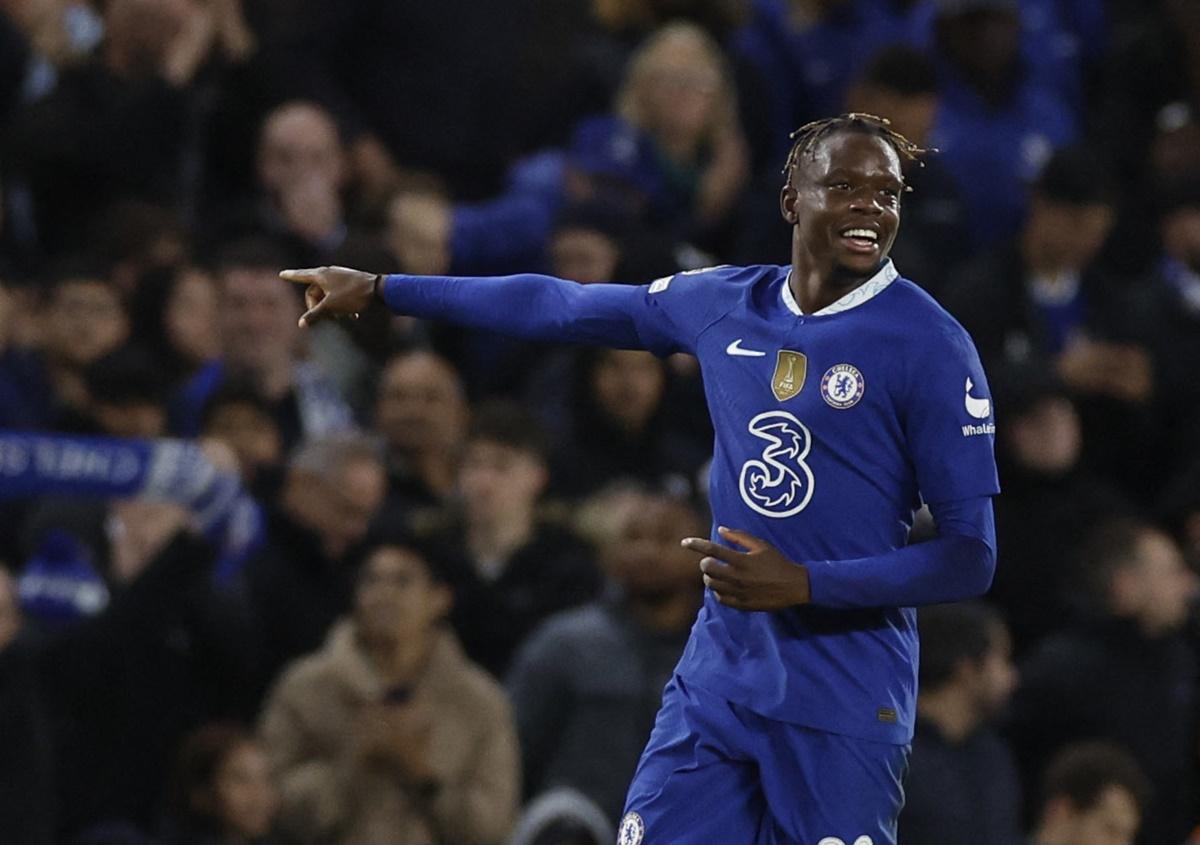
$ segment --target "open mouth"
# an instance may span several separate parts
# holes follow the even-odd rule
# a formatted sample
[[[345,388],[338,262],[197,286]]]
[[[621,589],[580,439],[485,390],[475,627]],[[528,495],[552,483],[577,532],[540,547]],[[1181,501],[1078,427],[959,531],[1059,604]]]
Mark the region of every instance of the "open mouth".
[[[875,252],[878,246],[879,234],[876,230],[863,227],[849,227],[844,229],[839,233],[843,242],[851,251],[866,254]]]

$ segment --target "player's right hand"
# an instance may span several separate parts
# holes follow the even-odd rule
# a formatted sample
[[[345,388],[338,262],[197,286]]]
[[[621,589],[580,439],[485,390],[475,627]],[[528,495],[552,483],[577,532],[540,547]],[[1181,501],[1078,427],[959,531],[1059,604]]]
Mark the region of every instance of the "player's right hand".
[[[305,296],[307,310],[299,321],[299,326],[305,327],[322,318],[330,316],[356,316],[371,304],[375,296],[376,274],[344,267],[333,266],[309,269],[285,270],[279,274],[282,279],[308,285]]]

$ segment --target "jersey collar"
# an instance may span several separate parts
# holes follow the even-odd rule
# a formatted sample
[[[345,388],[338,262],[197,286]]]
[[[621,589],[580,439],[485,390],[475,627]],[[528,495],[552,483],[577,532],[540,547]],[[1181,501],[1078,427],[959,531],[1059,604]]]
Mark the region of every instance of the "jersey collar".
[[[898,273],[889,257],[874,276],[836,301],[810,316],[825,316],[840,313],[860,305],[873,298],[881,292],[898,277]],[[791,270],[789,270],[784,282],[782,292],[783,301],[788,310],[798,316],[805,316],[790,287]]]

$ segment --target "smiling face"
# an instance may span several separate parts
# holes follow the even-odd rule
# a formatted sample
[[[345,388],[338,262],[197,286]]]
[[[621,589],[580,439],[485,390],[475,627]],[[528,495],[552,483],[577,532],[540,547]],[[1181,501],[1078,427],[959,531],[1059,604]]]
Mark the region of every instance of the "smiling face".
[[[859,131],[841,131],[819,141],[812,155],[800,155],[781,194],[781,208],[784,219],[793,225],[797,244],[812,268],[827,278],[841,271],[861,278],[873,274],[892,246],[899,226],[901,194],[904,188],[899,158],[894,148],[882,137]]]

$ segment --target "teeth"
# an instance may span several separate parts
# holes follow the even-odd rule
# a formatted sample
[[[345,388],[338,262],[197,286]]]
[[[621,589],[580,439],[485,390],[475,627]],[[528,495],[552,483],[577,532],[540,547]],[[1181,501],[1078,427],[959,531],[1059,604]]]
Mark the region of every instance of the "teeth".
[[[865,229],[849,229],[842,234],[847,237],[862,238],[867,239],[872,241],[876,241],[878,237],[877,233],[871,230]]]

